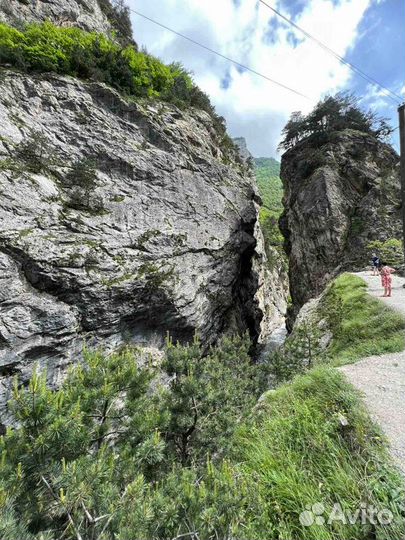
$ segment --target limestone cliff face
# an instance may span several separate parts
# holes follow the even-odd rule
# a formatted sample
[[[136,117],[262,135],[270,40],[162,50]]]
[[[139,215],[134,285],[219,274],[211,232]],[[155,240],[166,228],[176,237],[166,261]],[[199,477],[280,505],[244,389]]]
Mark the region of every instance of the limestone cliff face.
[[[234,153],[224,155],[210,115],[197,110],[185,111],[160,103],[126,101],[116,92],[102,84],[81,82],[71,78],[51,75],[31,76],[2,69],[0,100],[0,373],[7,389],[10,385],[10,376],[17,372],[26,381],[36,362],[47,367],[50,382],[56,385],[68,364],[80,357],[84,338],[91,345],[114,347],[124,343],[161,346],[167,331],[180,340],[190,340],[196,331],[207,344],[215,342],[222,334],[248,331],[255,342],[263,341],[280,322],[283,308],[278,306],[277,279],[269,271],[258,220],[258,199],[251,171]],[[2,391],[3,404],[9,394]]]
[[[290,283],[293,309],[290,315],[292,320],[301,306],[322,291],[329,280],[341,270],[364,268],[371,257],[367,245],[370,241],[401,237],[401,213],[399,167],[399,158],[391,147],[376,140],[372,135],[348,130],[335,134],[334,140],[316,149],[310,147],[304,140],[283,155],[281,169],[285,192],[284,206],[285,210],[281,220],[281,228],[285,237],[290,269]]]
[[[48,20],[59,26],[73,26],[81,28],[88,31],[95,31],[107,34],[111,32],[111,25],[101,8],[97,0],[0,0],[0,22],[5,22],[12,25],[24,22],[41,22]]]
[[[233,142],[237,147],[240,155],[243,160],[247,162],[248,161],[253,159],[253,157],[251,153],[248,148],[246,139],[243,137],[236,137],[238,138],[233,138]]]

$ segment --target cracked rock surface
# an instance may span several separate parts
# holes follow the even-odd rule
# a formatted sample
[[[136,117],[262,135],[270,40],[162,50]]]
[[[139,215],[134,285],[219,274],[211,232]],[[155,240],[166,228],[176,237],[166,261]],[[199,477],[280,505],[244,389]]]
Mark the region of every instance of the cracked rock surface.
[[[269,271],[258,219],[258,199],[250,169],[233,154],[223,154],[218,136],[207,113],[195,110],[186,112],[161,103],[127,102],[116,92],[102,84],[81,82],[69,77],[27,75],[2,69],[0,101],[0,368],[3,406],[8,396],[11,375],[17,373],[27,381],[36,362],[47,368],[50,384],[57,384],[67,365],[80,357],[84,339],[98,346],[113,347],[127,342],[160,347],[168,331],[178,340],[189,340],[197,331],[205,344],[215,343],[222,334],[248,331],[255,342],[263,342],[280,323],[285,306],[285,295],[275,273]],[[91,164],[92,187],[87,187],[75,168],[78,163]],[[40,152],[41,170],[32,161]]]
[[[5,22],[12,25],[18,24],[22,22],[43,22],[48,20],[58,26],[66,27],[75,26],[87,31],[94,31],[107,34],[111,33],[111,25],[101,9],[97,0],[0,0],[0,22]]]
[[[295,318],[300,309],[308,300],[319,295],[331,279],[340,272],[345,270],[362,269],[369,264],[371,254],[368,243],[374,240],[384,241],[393,238],[401,238],[402,229],[399,166],[399,158],[392,147],[377,140],[374,136],[354,130],[347,130],[334,134],[334,141],[312,149],[304,139],[282,156],[281,175],[285,187],[284,213],[280,221],[281,229],[284,236],[289,260],[290,284],[293,307],[290,319]]]

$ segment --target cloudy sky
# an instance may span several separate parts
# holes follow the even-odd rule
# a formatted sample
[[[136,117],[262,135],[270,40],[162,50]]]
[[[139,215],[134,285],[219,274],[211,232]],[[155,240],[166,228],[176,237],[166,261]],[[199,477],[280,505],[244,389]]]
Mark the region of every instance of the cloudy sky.
[[[244,136],[254,156],[278,156],[276,151],[282,129],[292,111],[309,111],[324,94],[349,89],[362,98],[364,106],[371,107],[397,124],[396,104],[321,48],[256,0],[127,0],[130,7],[277,81],[296,90],[309,98],[304,98],[277,86],[202,49],[132,13],[135,40],[150,52],[167,62],[180,61],[192,72],[197,83],[209,94],[219,113],[225,117],[232,136]],[[363,71],[397,93],[405,93],[405,58],[404,52],[405,30],[405,2],[401,0],[265,0],[270,4]]]

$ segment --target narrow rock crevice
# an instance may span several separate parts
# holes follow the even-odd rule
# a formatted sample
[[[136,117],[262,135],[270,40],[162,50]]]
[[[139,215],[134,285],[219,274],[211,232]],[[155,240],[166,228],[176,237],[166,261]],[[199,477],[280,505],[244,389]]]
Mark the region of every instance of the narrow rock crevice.
[[[261,332],[261,322],[263,318],[263,314],[256,296],[259,286],[258,276],[253,266],[253,261],[256,256],[257,241],[255,237],[255,228],[257,216],[247,221],[242,221],[240,229],[238,233],[241,246],[241,250],[239,262],[239,270],[237,278],[233,286],[233,293],[238,309],[238,327],[239,332],[247,332],[252,342],[252,352],[255,352]]]

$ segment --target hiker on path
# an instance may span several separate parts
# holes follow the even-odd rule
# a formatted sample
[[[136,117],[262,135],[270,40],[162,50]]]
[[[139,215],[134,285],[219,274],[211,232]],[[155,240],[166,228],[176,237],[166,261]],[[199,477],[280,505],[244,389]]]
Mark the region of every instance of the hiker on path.
[[[375,276],[378,275],[379,271],[380,262],[380,258],[375,254],[377,253],[373,253],[372,258],[372,264],[373,274],[371,275]]]
[[[380,271],[382,283],[383,289],[384,287],[384,292],[383,296],[386,297],[391,297],[392,287],[392,278],[391,274],[395,272],[395,269],[394,269],[385,264],[387,263],[382,262]]]

